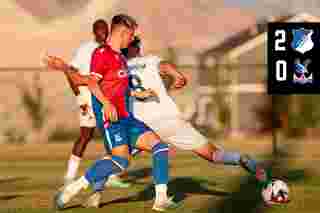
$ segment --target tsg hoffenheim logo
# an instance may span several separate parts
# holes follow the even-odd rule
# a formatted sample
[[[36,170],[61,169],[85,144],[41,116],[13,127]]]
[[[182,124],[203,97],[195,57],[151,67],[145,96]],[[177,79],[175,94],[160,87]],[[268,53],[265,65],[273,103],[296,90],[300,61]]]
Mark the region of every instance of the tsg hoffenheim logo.
[[[313,81],[313,77],[312,73],[308,72],[307,66],[311,63],[311,61],[310,59],[306,59],[303,64],[301,64],[299,59],[296,59],[294,64],[294,68],[293,81],[295,83],[301,84],[312,83]]]
[[[303,54],[313,48],[314,44],[311,37],[313,33],[313,30],[309,30],[302,28],[298,29],[292,29],[293,39],[291,43],[291,46],[294,50]]]

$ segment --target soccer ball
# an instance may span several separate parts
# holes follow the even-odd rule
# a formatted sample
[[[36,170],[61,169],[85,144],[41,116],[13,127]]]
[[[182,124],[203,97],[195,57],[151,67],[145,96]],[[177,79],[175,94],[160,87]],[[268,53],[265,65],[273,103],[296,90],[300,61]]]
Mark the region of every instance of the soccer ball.
[[[287,184],[283,181],[278,179],[273,179],[262,191],[262,196],[264,201],[268,204],[279,204],[288,203],[289,201],[289,188]]]

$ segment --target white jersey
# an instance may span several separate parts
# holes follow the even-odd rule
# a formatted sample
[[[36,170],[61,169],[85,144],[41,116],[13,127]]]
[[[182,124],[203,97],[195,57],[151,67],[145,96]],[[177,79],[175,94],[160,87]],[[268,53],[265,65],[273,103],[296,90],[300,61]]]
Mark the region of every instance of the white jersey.
[[[91,59],[92,55],[97,47],[99,47],[99,43],[95,42],[97,41],[92,40],[84,43],[76,50],[72,59],[70,63],[71,66],[79,70],[80,75],[89,75],[90,73]],[[83,112],[81,108],[80,110],[80,126],[85,127],[93,127],[96,125],[95,120],[94,114],[92,109],[91,94],[87,86],[80,86],[79,89],[80,93],[77,97],[78,104],[81,106],[82,105],[88,105],[88,112]]]
[[[196,130],[192,125],[181,118],[180,113],[177,106],[167,92],[159,73],[159,64],[161,60],[159,57],[153,56],[146,56],[132,59],[128,61],[128,68],[130,76],[132,79],[132,86],[137,89],[142,87],[146,89],[151,88],[158,94],[159,98],[158,100],[152,99],[148,101],[140,101],[134,98],[131,98],[132,109],[134,116],[144,122],[150,127],[165,141],[183,150],[196,150],[202,147],[208,143],[207,139]]]
[[[128,68],[130,76],[134,89],[144,88],[145,89],[152,89],[158,94],[158,99],[151,98],[150,100],[142,101],[131,97],[132,110],[134,115],[139,119],[145,122],[168,118],[176,117],[180,115],[180,113],[177,106],[169,95],[160,76],[159,71],[159,66],[161,59],[156,56],[146,56],[142,57],[138,57],[128,60]]]
[[[76,50],[70,63],[70,65],[78,69],[79,69],[81,75],[88,75],[90,74],[90,70],[91,58],[94,51],[99,45],[100,44],[93,40],[81,44],[81,46]]]

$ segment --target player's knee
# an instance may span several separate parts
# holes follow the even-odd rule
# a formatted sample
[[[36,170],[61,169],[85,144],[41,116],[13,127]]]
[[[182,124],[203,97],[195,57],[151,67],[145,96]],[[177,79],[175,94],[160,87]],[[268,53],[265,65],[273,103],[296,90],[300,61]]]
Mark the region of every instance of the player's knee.
[[[129,160],[125,158],[118,156],[113,156],[112,155],[111,160],[114,165],[113,166],[113,171],[114,169],[116,173],[119,173],[126,170],[129,166]]]
[[[223,148],[219,146],[215,146],[215,149],[213,150],[212,157],[212,161],[218,163],[223,161],[224,151],[224,149]]]
[[[168,144],[160,142],[156,144],[152,147],[152,151],[153,155],[157,155],[156,154],[165,152],[168,153],[169,149]]]

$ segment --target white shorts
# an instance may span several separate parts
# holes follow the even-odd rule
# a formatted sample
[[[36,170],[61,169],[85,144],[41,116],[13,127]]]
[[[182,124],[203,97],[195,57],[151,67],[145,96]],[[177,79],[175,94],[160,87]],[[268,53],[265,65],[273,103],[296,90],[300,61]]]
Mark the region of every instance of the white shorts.
[[[85,87],[79,87],[80,93],[77,97],[77,101],[79,106],[79,110],[80,116],[79,114],[80,122],[80,127],[87,127],[92,128],[96,127],[96,121],[92,106],[91,94],[89,90]]]
[[[153,121],[147,122],[149,121],[144,121],[147,125],[155,131],[155,133],[159,135],[161,139],[168,143],[173,145],[178,148],[184,150],[194,150],[200,148],[208,143],[208,139],[201,134],[188,122],[178,117],[167,119],[158,119]]]

